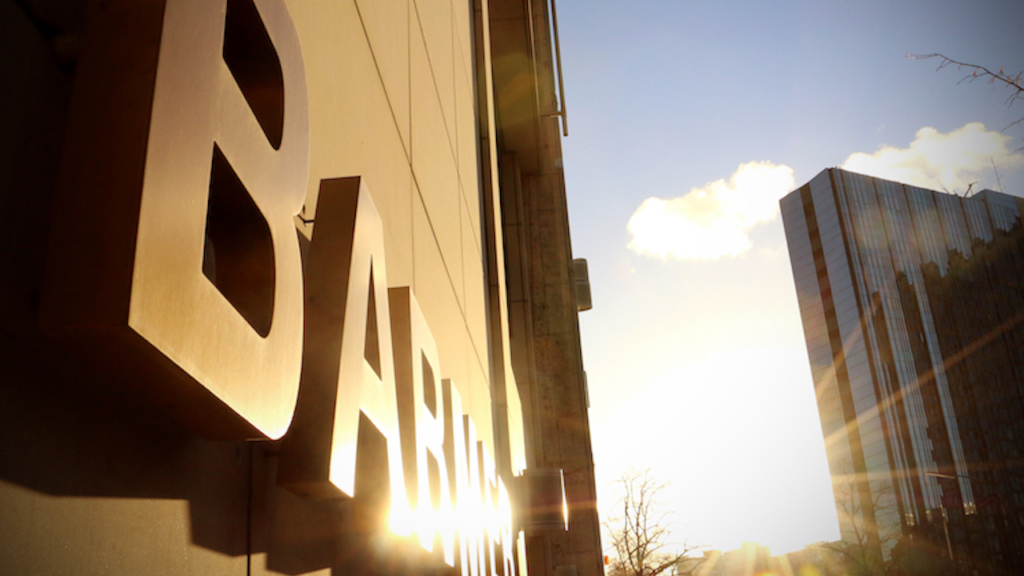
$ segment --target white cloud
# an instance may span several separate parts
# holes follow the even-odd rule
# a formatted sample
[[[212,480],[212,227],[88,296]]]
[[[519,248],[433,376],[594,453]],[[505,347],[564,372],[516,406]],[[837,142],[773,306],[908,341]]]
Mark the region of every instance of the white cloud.
[[[714,260],[724,256],[738,256],[753,247],[748,233],[755,225],[772,220],[778,215],[778,200],[795,187],[792,168],[782,165],[776,165],[769,162],[752,162],[741,165],[727,181],[722,179],[707,183],[701,188],[693,188],[684,196],[668,199],[652,197],[644,201],[631,217],[627,227],[633,238],[627,247],[639,254],[666,259]]]
[[[974,182],[974,191],[994,185],[993,162],[1000,171],[1012,169],[1024,164],[1024,155],[1009,146],[1012,138],[995,131],[988,131],[982,123],[971,123],[945,134],[930,127],[921,128],[907,149],[884,146],[872,154],[856,153],[848,157],[841,168],[860,173],[930,189],[962,193]]]

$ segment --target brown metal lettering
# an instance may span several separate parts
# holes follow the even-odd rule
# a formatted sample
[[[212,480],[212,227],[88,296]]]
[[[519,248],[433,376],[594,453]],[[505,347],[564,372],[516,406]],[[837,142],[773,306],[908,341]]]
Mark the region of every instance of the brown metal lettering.
[[[439,365],[437,348],[434,338],[414,296],[408,286],[389,289],[396,382],[407,494],[411,503],[421,544],[426,550],[433,550],[434,537],[440,531],[444,560],[450,567],[454,565],[454,536],[453,523],[449,521],[453,512],[446,452],[444,448],[446,421],[441,382],[438,377]],[[431,457],[436,466],[433,471],[430,465]]]
[[[478,530],[475,513],[472,505],[466,437],[465,423],[469,421],[468,416],[464,416],[460,394],[450,379],[442,379],[442,388],[445,417],[445,430],[444,449],[449,468],[448,477],[453,500],[460,554],[458,559],[461,576],[479,576],[478,558],[475,534]]]
[[[355,496],[356,458],[361,412],[386,439],[392,508],[407,508],[399,433],[382,221],[359,177],[322,180],[316,208],[315,223],[306,265],[305,346],[300,391],[292,428],[283,440],[278,480],[281,485],[302,496],[316,498]]]
[[[472,525],[466,527],[467,534],[472,576],[487,576],[487,558],[485,551],[486,530],[490,519],[484,496],[482,450],[482,443],[477,440],[476,427],[470,416],[465,414],[463,425],[465,436],[463,446],[467,456],[467,488],[459,493],[460,501],[464,500],[469,519]]]
[[[284,3],[279,0],[112,0],[92,3],[89,30],[79,62],[67,144],[62,169],[41,310],[41,326],[119,377],[110,379],[181,418],[201,434],[229,438],[279,438],[289,427],[298,388],[302,345],[302,283],[300,257],[292,216],[300,210],[307,184],[309,143],[306,83],[298,39]]]

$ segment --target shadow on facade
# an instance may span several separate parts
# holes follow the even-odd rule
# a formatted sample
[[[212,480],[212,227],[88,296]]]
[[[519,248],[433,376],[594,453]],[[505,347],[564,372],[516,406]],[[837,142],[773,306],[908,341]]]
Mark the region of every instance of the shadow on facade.
[[[152,514],[154,523],[170,524],[197,545],[230,556],[266,554],[266,568],[286,574],[300,574],[328,567],[345,574],[400,573],[411,558],[400,544],[385,543],[373,524],[387,504],[386,450],[383,437],[362,426],[356,489],[363,496],[358,500],[304,500],[277,486],[277,444],[270,442],[221,442],[205,440],[143,408],[89,395],[89,381],[64,377],[55,370],[48,359],[5,336],[0,349],[0,417],[4,432],[0,436],[0,481],[30,490],[27,499],[96,498],[85,506],[96,514],[80,520],[80,530],[94,532],[97,541],[118,536],[106,531],[111,510],[106,500],[134,500],[141,509],[151,500],[175,500],[187,502],[187,521],[180,528],[172,525],[180,519]],[[40,503],[38,510],[53,510],[47,503]]]

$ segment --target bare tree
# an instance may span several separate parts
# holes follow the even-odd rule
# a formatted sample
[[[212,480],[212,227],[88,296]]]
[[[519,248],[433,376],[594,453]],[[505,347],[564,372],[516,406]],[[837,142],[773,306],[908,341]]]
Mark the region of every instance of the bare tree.
[[[1006,73],[1001,65],[997,72],[980,65],[958,61],[939,53],[923,54],[906,54],[909,58],[917,60],[936,59],[940,60],[937,71],[951,66],[966,73],[957,83],[972,82],[980,79],[991,84],[1002,85],[1010,89],[1010,93],[1005,102],[1007,107],[1011,107],[1017,100],[1024,100],[1024,71],[1020,71],[1015,74]],[[1010,127],[1024,122],[1024,115],[1004,128],[1004,130]]]
[[[619,481],[623,490],[623,495],[619,503],[620,517],[614,517],[606,523],[616,555],[610,566],[609,574],[613,576],[658,576],[664,573],[687,575],[694,573],[699,565],[699,561],[683,561],[698,548],[684,543],[673,551],[668,541],[669,532],[668,513],[663,511],[657,498],[659,492],[666,486],[653,478],[649,469],[627,471]]]
[[[892,548],[900,536],[899,528],[879,526],[875,519],[892,509],[892,488],[888,486],[880,491],[862,490],[857,481],[857,476],[851,472],[840,476],[833,489],[841,524],[847,527],[841,541],[820,543],[816,547],[834,556],[833,564],[844,565],[844,573],[853,576],[884,576],[895,573],[895,564],[883,556],[883,548]],[[869,494],[870,502],[864,498]]]

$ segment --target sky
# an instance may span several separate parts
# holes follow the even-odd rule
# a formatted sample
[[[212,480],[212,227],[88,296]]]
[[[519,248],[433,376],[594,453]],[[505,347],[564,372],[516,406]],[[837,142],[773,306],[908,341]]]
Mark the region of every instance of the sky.
[[[814,542],[838,539],[838,526],[778,200],[826,168],[837,166],[951,193],[990,188],[1024,197],[1024,125],[1006,127],[1024,114],[1024,101],[1007,109],[1008,90],[981,82],[958,82],[968,73],[906,55],[935,53],[1009,72],[1024,71],[1024,4],[1017,1],[808,1],[556,0],[569,127],[563,150],[574,257],[588,258],[594,308],[580,315],[600,513],[610,518],[619,495],[615,482],[631,467],[646,468],[666,485],[660,498],[672,521],[672,542],[729,550],[754,540],[781,554]]]

